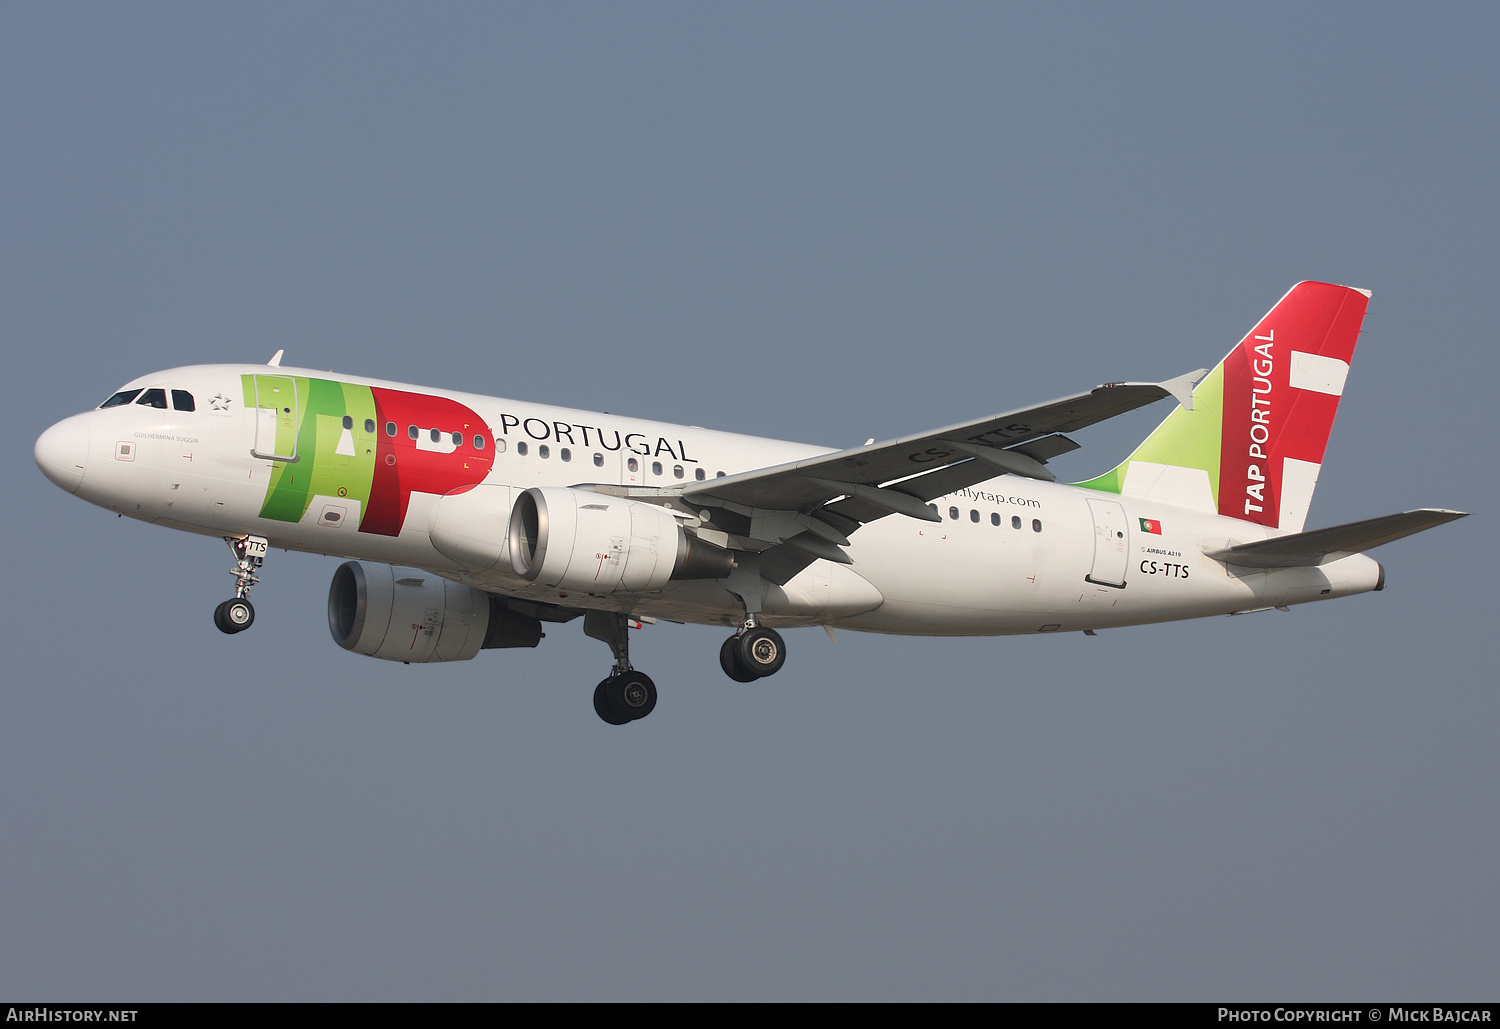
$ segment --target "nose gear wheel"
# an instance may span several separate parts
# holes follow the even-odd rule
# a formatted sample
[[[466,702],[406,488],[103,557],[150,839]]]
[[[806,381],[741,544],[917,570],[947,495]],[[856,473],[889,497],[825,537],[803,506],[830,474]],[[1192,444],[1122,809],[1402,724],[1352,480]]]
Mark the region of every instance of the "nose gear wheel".
[[[225,634],[235,634],[249,628],[254,620],[254,609],[248,600],[236,598],[219,603],[214,613],[214,624]]]

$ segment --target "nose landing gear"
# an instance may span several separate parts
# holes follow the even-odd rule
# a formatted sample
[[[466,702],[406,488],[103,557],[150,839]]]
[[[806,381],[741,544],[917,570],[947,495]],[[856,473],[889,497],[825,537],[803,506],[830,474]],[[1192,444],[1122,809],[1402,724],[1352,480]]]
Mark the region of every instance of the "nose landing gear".
[[[261,568],[268,550],[268,542],[265,538],[249,535],[241,537],[226,537],[225,541],[231,548],[236,562],[231,572],[236,581],[236,596],[219,604],[214,611],[214,624],[225,634],[235,634],[249,628],[254,620],[254,610],[248,599],[249,592],[258,579],[257,571]]]

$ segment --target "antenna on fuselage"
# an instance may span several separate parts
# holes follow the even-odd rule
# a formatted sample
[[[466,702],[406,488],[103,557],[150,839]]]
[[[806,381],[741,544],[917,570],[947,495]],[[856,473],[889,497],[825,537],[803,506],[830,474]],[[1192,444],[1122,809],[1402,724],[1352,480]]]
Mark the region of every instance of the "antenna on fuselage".
[[[268,366],[279,367],[284,352],[285,351],[279,348],[267,363]]]

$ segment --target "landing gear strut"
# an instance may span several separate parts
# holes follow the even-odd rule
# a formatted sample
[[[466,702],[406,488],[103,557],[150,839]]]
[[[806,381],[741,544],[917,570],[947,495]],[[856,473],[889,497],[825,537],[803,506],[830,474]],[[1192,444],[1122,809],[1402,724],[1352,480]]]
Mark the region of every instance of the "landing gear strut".
[[[783,666],[786,656],[786,648],[782,637],[775,631],[760,624],[759,615],[763,605],[765,581],[760,577],[758,555],[744,555],[730,576],[722,581],[726,589],[740,600],[747,614],[739,630],[725,641],[720,650],[721,667],[729,677],[739,682],[748,682],[774,674]]]
[[[651,678],[631,667],[628,654],[629,619],[627,615],[612,612],[590,611],[585,614],[584,634],[609,644],[615,658],[615,664],[611,675],[599,683],[595,690],[593,700],[596,712],[603,721],[613,725],[621,725],[648,716],[657,704],[657,690]]]
[[[254,620],[254,610],[248,599],[249,592],[258,579],[258,570],[262,567],[268,548],[268,542],[265,538],[249,535],[242,537],[226,537],[225,541],[230,547],[236,562],[231,572],[236,581],[236,596],[219,604],[214,611],[214,624],[225,634],[234,634],[248,629]]]

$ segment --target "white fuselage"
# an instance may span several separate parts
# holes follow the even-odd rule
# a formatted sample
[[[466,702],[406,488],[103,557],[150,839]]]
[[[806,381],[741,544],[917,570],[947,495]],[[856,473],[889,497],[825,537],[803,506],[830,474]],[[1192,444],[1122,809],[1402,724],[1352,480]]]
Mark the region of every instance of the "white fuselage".
[[[670,488],[723,474],[735,474],[829,452],[827,448],[328,373],[231,365],[182,368],[143,377],[130,385],[187,390],[197,399],[193,412],[129,405],[87,412],[61,423],[82,463],[47,475],[85,500],[134,518],[207,535],[263,535],[272,546],[419,568],[509,596],[574,608],[599,608],[688,622],[739,625],[744,613],[738,599],[717,580],[677,581],[651,593],[593,596],[532,585],[515,574],[503,549],[509,501],[526,487],[595,484]],[[1224,566],[1202,552],[1277,534],[1252,523],[1138,498],[1006,475],[934,501],[941,524],[891,514],[852,533],[847,567],[818,559],[783,586],[768,586],[763,616],[770,626],[829,624],[866,631],[931,635],[989,635],[1083,630],[1254,610],[1374,590],[1381,580],[1377,562],[1358,554],[1318,567],[1264,570]],[[449,497],[414,490],[397,535],[360,532],[357,518],[341,514],[337,497],[315,498],[298,522],[260,516],[276,460],[257,439],[257,413],[242,402],[244,377],[270,373],[308,376],[456,401],[480,416],[492,435],[491,465],[480,486]],[[469,558],[493,550],[494,560]]]

